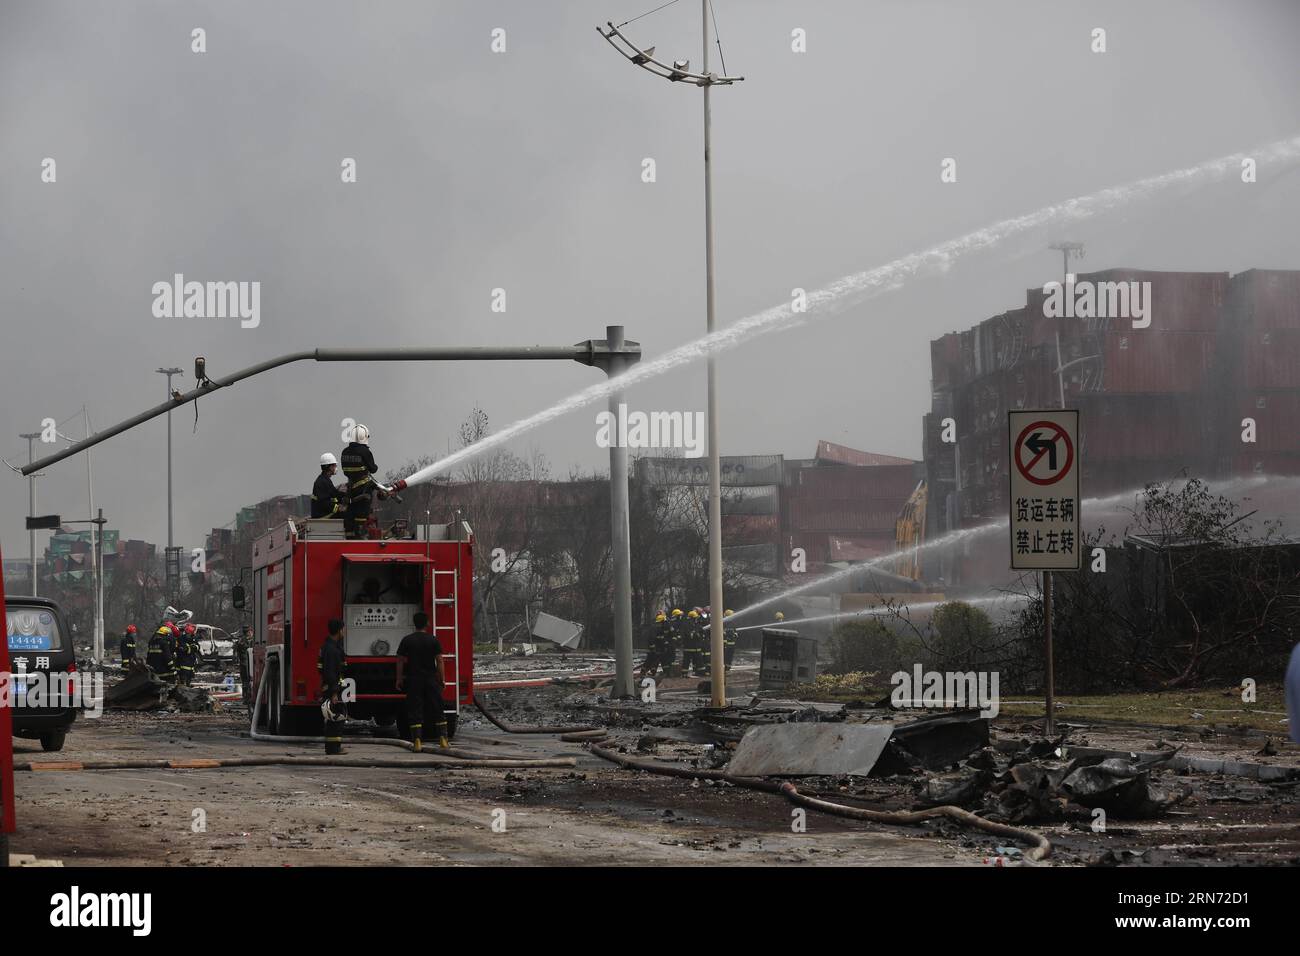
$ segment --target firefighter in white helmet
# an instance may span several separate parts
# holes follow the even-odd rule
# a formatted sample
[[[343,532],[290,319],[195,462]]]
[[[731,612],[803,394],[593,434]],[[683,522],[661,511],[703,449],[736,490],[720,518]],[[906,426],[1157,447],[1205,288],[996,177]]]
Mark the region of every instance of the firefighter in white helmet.
[[[311,518],[334,518],[341,517],[347,509],[346,499],[342,491],[336,487],[331,479],[338,469],[338,462],[334,454],[326,452],[320,456],[320,472],[313,486],[311,498]]]
[[[353,440],[342,452],[340,457],[343,474],[347,479],[347,504],[345,522],[346,537],[351,538],[363,538],[367,536],[366,528],[371,510],[372,496],[377,487],[373,476],[378,469],[369,446],[370,432],[364,424],[358,424],[354,427]]]

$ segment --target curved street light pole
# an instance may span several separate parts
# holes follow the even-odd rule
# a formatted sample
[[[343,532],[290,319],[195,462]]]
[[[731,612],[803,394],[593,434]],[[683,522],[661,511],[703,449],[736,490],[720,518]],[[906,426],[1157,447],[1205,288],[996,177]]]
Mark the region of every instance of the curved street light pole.
[[[689,72],[689,61],[676,61],[670,66],[655,59],[653,46],[642,50],[625,37],[610,21],[605,29],[596,29],[617,50],[634,64],[661,78],[695,85],[703,88],[704,108],[704,152],[706,295],[707,333],[715,332],[714,261],[712,199],[710,90],[714,85],[730,85],[745,78],[741,76],[716,75],[709,72],[709,0],[701,0],[703,27],[703,73]],[[726,705],[725,673],[724,614],[720,497],[720,455],[717,370],[715,356],[711,351],[707,359],[707,419],[709,458],[709,541],[710,672],[711,706],[720,708]]]

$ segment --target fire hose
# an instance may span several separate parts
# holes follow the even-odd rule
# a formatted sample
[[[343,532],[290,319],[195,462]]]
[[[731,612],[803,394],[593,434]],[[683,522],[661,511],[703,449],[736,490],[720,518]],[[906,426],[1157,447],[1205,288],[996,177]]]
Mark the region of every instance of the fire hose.
[[[912,825],[937,817],[947,817],[964,825],[1029,844],[1032,848],[1025,853],[1025,859],[1036,862],[1047,857],[1051,850],[1051,842],[1038,832],[988,820],[959,807],[948,805],[913,811],[883,811],[847,806],[800,793],[791,782],[779,783],[758,778],[732,776],[722,771],[682,768],[629,757],[593,744],[590,752],[627,769],[635,769],[668,776],[722,781],[735,786],[781,795],[795,805],[842,817],[892,825]]]
[[[504,732],[514,734],[560,734],[567,735],[560,739],[569,740],[569,735],[598,735],[603,736],[607,733],[601,728],[590,725],[582,725],[560,726],[553,725],[531,726],[522,726],[509,724],[499,718],[488,710],[477,693],[473,699],[474,706],[493,724]]]
[[[17,771],[83,771],[161,769],[197,770],[286,765],[301,766],[408,769],[420,766],[454,769],[467,768],[489,768],[512,769],[574,767],[578,763],[574,757],[544,758],[484,758],[472,752],[450,748],[419,752],[429,760],[423,764],[405,759],[310,755],[286,755],[282,756],[174,759],[133,759],[102,761],[29,761],[14,765]],[[250,738],[259,742],[298,744],[323,744],[325,737],[272,735],[258,732],[257,725],[262,713],[266,675],[269,668],[264,668],[259,682],[249,732]],[[405,740],[389,738],[355,738],[356,743],[395,746],[414,751],[413,744]]]

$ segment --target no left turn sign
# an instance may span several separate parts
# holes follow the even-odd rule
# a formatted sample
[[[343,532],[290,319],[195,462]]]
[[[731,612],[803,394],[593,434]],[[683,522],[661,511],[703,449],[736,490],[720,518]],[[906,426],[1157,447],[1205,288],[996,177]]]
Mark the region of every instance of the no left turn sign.
[[[1011,411],[1008,418],[1010,495],[1011,568],[1027,570],[1076,570],[1080,565],[1082,543],[1080,537],[1081,517],[1078,447],[1078,410]]]
[[[1068,431],[1060,422],[1042,420],[1031,423],[1022,429],[1014,444],[1013,460],[1016,468],[1025,479],[1037,485],[1051,485],[1057,483],[1070,474],[1074,463],[1074,444]]]

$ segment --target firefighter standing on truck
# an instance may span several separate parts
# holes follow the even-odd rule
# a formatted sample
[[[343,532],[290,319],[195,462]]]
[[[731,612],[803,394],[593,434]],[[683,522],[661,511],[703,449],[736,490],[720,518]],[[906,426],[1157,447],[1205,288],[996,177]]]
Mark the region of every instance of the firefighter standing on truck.
[[[134,624],[129,624],[126,629],[120,641],[121,667],[125,670],[129,669],[136,659],[136,641],[137,629]]]
[[[344,492],[335,486],[331,478],[338,470],[338,462],[333,454],[327,452],[320,456],[320,473],[314,483],[311,496],[311,517],[315,519],[322,518],[341,518],[347,510],[347,501]]]
[[[327,755],[337,755],[345,753],[342,748],[342,731],[347,712],[342,697],[343,684],[346,668],[346,654],[343,643],[345,628],[342,620],[332,618],[328,624],[328,636],[321,649],[317,664],[321,677],[322,714],[324,718],[325,751]]]
[[[413,616],[413,623],[416,630],[402,639],[397,650],[396,688],[401,691],[406,683],[406,713],[415,752],[421,752],[425,726],[431,726],[436,734],[441,748],[448,748],[447,727],[443,710],[443,682],[441,664],[441,647],[436,637],[427,631],[429,617],[423,610]]]
[[[369,446],[370,433],[365,425],[359,424],[354,427],[354,440],[345,448],[340,456],[343,474],[348,480],[347,490],[348,502],[345,521],[346,537],[350,539],[366,538],[368,520],[371,512],[372,496],[377,486],[373,477],[378,470]],[[387,496],[380,491],[381,498]]]

